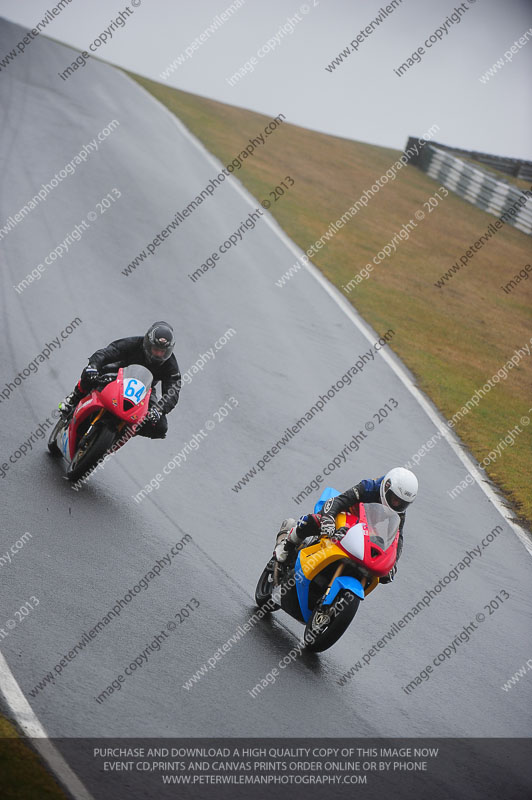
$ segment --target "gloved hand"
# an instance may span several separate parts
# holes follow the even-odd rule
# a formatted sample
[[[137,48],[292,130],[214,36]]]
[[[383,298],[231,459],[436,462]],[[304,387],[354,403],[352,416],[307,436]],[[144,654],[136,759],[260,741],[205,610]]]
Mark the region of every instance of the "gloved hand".
[[[330,538],[340,541],[345,535],[348,532],[349,528],[348,526],[343,526],[334,532]]]
[[[153,425],[157,424],[164,414],[155,406],[151,407],[146,415],[146,419],[148,423]]]
[[[82,383],[89,383],[94,382],[97,377],[98,377],[99,371],[94,365],[88,364],[84,369],[81,375],[81,379]]]
[[[334,520],[322,519],[320,527],[320,532],[322,536],[326,536],[330,538],[334,535],[335,531],[335,525]]]

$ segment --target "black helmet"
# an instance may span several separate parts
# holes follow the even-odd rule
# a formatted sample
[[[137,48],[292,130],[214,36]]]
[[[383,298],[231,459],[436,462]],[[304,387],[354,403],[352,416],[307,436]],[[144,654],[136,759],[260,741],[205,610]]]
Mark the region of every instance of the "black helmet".
[[[144,337],[143,346],[146,358],[149,364],[162,364],[172,355],[175,343],[175,339],[173,329],[169,324],[163,321],[159,321],[151,325]]]

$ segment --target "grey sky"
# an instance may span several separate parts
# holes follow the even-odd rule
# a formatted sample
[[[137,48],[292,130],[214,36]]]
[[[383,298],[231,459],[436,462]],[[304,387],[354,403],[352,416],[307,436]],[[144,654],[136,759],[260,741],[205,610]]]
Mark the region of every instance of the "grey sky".
[[[400,78],[393,71],[436,30],[460,3],[420,0],[405,0],[331,74],[325,68],[378,13],[387,0],[307,0],[306,4],[296,0],[248,0],[164,82],[160,75],[232,0],[133,0],[140,3],[124,27],[115,31],[112,40],[98,50],[98,57],[176,87],[273,116],[282,111],[292,123],[354,139],[401,148],[410,134],[420,135],[435,123],[441,127],[436,140],[470,149],[532,159],[532,117],[529,86],[532,69],[532,38],[484,85],[478,78],[532,26],[532,3],[522,0],[466,0],[467,12],[423,57]],[[47,28],[45,34],[83,50],[105,29],[127,2],[73,0]],[[30,27],[40,20],[55,0],[0,0],[0,15]],[[291,34],[284,34],[275,50],[259,59],[256,52],[294,15],[300,15]],[[253,71],[231,87],[226,80],[254,55],[257,61]]]

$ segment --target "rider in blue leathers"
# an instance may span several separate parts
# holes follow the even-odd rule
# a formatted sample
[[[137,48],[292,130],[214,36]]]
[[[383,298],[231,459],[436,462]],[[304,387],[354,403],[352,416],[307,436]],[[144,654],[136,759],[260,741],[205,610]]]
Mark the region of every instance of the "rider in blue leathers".
[[[337,515],[342,512],[358,513],[358,503],[380,503],[397,512],[400,516],[399,535],[396,563],[401,555],[403,544],[403,532],[406,510],[415,499],[418,489],[418,480],[412,472],[402,467],[395,467],[378,479],[365,479],[341,494],[326,501],[320,514],[303,515],[296,524],[294,519],[286,519],[281,526],[274,554],[279,563],[295,560],[298,548],[304,539],[310,536],[326,535],[330,537],[335,534]],[[395,564],[387,577],[381,578],[381,583],[389,583],[394,579],[397,568]]]

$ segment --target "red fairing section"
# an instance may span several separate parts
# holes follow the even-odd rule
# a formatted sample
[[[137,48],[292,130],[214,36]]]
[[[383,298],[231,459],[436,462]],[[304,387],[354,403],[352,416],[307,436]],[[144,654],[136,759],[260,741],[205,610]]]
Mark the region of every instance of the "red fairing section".
[[[105,386],[101,392],[96,392],[101,399],[101,403],[105,409],[109,411],[120,419],[135,425],[144,418],[147,413],[151,389],[147,391],[145,396],[139,404],[134,405],[124,397],[123,388],[123,371],[121,367],[118,373],[116,380]]]
[[[362,560],[357,558],[342,547],[341,541],[334,543],[352,560],[363,565],[374,574],[379,577],[383,577],[389,573],[395,563],[397,554],[397,547],[400,535],[398,530],[392,544],[384,551],[376,544],[370,541],[370,536],[364,506],[361,502],[359,516],[351,514],[346,514],[346,526],[350,528],[359,522],[363,523],[364,529],[364,557]]]
[[[93,417],[103,409],[113,414],[117,418],[132,426],[137,424],[143,420],[148,410],[149,400],[151,393],[151,388],[147,391],[145,396],[139,404],[133,405],[123,395],[123,370],[120,368],[116,379],[108,384],[101,390],[93,389],[90,394],[78,404],[69,427],[69,453],[71,460],[74,456],[78,442],[78,431],[81,424],[89,417]]]

